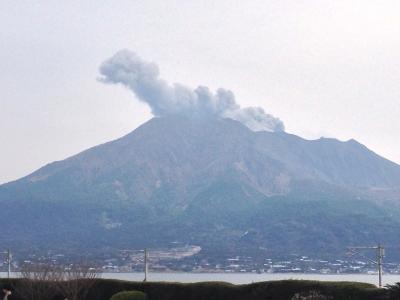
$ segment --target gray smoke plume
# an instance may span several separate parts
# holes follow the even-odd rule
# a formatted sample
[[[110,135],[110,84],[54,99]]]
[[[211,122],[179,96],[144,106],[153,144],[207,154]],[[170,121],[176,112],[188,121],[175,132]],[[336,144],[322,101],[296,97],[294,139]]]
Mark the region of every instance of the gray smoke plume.
[[[209,88],[204,86],[198,86],[195,90],[184,85],[176,83],[171,85],[159,77],[159,70],[157,65],[153,63],[144,61],[133,52],[126,50],[121,50],[101,64],[100,69],[102,76],[101,81],[107,83],[121,84],[128,88],[142,101],[146,103],[150,106],[152,112],[155,116],[182,115],[192,117],[208,117],[212,116],[226,118],[230,118],[238,121],[255,131],[284,131],[284,125],[281,120],[265,113],[263,109],[259,107],[253,107],[241,108],[236,102],[234,94],[229,90],[220,88],[215,93],[211,92]]]

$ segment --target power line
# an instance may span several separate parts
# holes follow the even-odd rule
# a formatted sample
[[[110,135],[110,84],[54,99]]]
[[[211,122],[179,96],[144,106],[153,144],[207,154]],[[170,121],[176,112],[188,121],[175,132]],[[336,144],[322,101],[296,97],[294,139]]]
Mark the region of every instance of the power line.
[[[385,255],[385,250],[383,246],[379,245],[377,246],[365,246],[351,247],[347,247],[349,257],[350,256],[358,255],[366,259],[377,266],[378,272],[379,288],[382,288],[383,263],[383,259]],[[360,252],[363,250],[376,250],[376,260],[373,260],[365,256]]]

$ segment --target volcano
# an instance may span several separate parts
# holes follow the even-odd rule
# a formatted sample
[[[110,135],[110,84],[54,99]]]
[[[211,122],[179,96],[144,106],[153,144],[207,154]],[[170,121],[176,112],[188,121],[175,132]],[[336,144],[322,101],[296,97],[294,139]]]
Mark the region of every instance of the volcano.
[[[23,178],[0,186],[0,222],[3,233],[0,242],[3,247],[33,251],[53,250],[75,253],[87,252],[108,253],[123,249],[140,249],[146,247],[167,247],[178,244],[200,246],[203,253],[234,253],[238,254],[261,253],[272,256],[287,253],[321,256],[336,256],[343,254],[348,245],[400,244],[400,166],[376,154],[353,139],[345,142],[326,138],[308,140],[283,132],[252,131],[240,122],[226,118],[187,118],[180,116],[166,116],[152,119],[124,137],[89,149],[64,160],[51,163]]]

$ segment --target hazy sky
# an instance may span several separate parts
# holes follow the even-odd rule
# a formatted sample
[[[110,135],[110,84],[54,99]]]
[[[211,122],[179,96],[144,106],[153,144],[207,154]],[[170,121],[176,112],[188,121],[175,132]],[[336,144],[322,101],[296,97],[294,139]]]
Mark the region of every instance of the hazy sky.
[[[380,154],[400,164],[400,1],[303,0],[250,1],[31,1],[1,0],[0,8],[0,184],[26,175],[44,164],[65,158],[87,148],[120,137],[152,117],[149,108],[136,100],[131,92],[119,86],[102,84],[98,81],[100,64],[120,49],[129,48],[145,59],[159,64],[162,77],[172,83],[179,82],[189,86],[207,85],[213,89],[224,87],[235,92],[237,102],[243,106],[259,106],[284,121],[287,131],[306,138],[335,137],[344,140],[354,138]]]

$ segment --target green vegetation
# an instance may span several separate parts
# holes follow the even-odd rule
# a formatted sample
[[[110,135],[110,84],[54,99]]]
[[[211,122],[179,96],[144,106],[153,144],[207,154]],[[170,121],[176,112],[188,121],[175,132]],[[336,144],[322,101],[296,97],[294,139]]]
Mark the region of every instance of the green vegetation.
[[[146,294],[140,291],[123,291],[115,294],[109,299],[111,300],[146,300]]]
[[[143,293],[147,296],[145,299],[152,300],[267,300],[325,299],[334,300],[380,300],[399,299],[391,297],[393,295],[388,289],[378,289],[372,284],[349,282],[328,282],[297,280],[291,280],[260,282],[251,284],[237,285],[221,282],[181,283],[153,282],[134,282],[118,280],[99,279],[91,288],[84,300],[113,300],[132,299],[130,298],[114,298],[116,294],[125,291],[138,291]],[[17,287],[18,278],[10,280],[2,279],[0,283]],[[11,300],[24,300],[18,296],[18,290],[14,290]],[[63,297],[56,296],[53,300],[64,299]],[[145,298],[131,298],[134,299],[143,299]]]
[[[149,300],[241,300],[290,300],[300,296],[314,293],[333,300],[371,300],[388,299],[386,290],[377,288],[373,285],[364,283],[346,282],[324,282],[314,281],[292,280],[262,282],[242,285],[237,285],[221,282],[179,283],[149,282],[133,282],[113,280],[99,280],[89,299],[98,299],[105,300],[111,298],[115,293],[126,290],[137,290],[142,291],[147,294]]]
[[[392,285],[386,285],[387,292],[389,299],[396,299],[396,300],[400,299],[400,282],[398,282]]]

